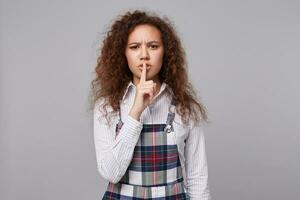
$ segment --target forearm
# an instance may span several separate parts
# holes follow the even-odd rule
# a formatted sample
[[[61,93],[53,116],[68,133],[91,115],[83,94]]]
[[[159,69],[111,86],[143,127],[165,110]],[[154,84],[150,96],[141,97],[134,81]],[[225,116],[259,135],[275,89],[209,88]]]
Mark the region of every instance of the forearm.
[[[142,124],[130,116],[128,116],[121,129],[118,135],[115,139],[110,136],[107,130],[107,127],[96,122],[94,126],[95,144],[97,159],[97,167],[99,172],[103,177],[111,182],[116,183],[122,178],[126,171],[132,159],[134,149],[139,137],[139,135],[142,129]]]
[[[187,187],[188,193],[192,200],[211,200],[209,185],[208,180],[208,170],[206,154],[205,145],[205,141],[204,134],[202,126],[195,126],[190,129],[189,137],[186,142],[185,157],[186,155],[186,167],[187,183]]]

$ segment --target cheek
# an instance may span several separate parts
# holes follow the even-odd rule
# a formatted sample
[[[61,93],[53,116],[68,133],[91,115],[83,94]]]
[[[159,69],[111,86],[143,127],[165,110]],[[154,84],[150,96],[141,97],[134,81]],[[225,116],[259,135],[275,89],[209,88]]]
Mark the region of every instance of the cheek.
[[[136,74],[138,70],[137,69],[135,66],[136,66],[135,59],[134,59],[130,56],[127,57],[126,55],[127,61],[127,63],[130,71],[134,74]]]
[[[164,52],[162,49],[161,51],[157,52],[156,58],[157,56],[157,62],[162,62],[163,58]]]
[[[159,53],[155,55],[155,62],[157,66],[160,66],[162,64],[163,60],[163,53]]]
[[[130,53],[126,53],[125,55],[128,63],[130,63],[132,59],[131,56],[131,54]]]
[[[126,58],[129,66],[130,65],[135,65],[136,63],[136,55],[133,53],[126,53]]]

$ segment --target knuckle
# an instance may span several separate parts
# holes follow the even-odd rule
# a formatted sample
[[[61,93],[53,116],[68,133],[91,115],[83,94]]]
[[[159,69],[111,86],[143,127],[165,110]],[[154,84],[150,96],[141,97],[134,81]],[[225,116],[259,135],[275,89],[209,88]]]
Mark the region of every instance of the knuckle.
[[[153,80],[150,80],[146,82],[149,84],[153,84]]]

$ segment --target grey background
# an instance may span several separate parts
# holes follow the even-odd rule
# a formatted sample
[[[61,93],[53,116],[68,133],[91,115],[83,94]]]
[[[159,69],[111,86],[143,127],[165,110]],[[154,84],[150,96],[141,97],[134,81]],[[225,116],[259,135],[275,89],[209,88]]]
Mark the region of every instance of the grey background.
[[[95,65],[98,48],[106,28],[113,19],[127,9],[144,8],[169,17],[175,23],[176,28],[186,50],[191,80],[208,110],[212,123],[205,128],[210,187],[213,199],[232,200],[273,199],[300,199],[299,152],[300,78],[300,1],[232,1],[127,1],[33,1],[1,0],[0,11],[0,87],[1,131],[0,146],[0,200],[35,199],[101,199],[107,183],[97,172],[92,129],[92,115],[87,111],[89,86]]]

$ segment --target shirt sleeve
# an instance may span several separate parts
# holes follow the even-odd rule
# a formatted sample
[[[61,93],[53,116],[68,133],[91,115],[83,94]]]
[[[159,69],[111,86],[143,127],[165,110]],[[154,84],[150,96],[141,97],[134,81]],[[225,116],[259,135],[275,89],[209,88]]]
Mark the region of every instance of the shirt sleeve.
[[[140,133],[142,129],[142,123],[128,115],[117,137],[114,138],[115,127],[110,127],[105,123],[105,119],[99,111],[97,104],[94,108],[94,141],[96,154],[97,164],[97,168],[101,176],[110,182],[115,183],[119,182],[125,173],[132,159],[135,146],[139,138]]]
[[[191,198],[191,200],[210,200],[211,198],[209,186],[208,181],[208,170],[206,154],[205,145],[205,141],[204,134],[203,125],[196,125],[191,127],[190,125],[188,138],[186,140],[185,150],[184,154],[185,154],[187,186],[187,190],[188,194]]]

